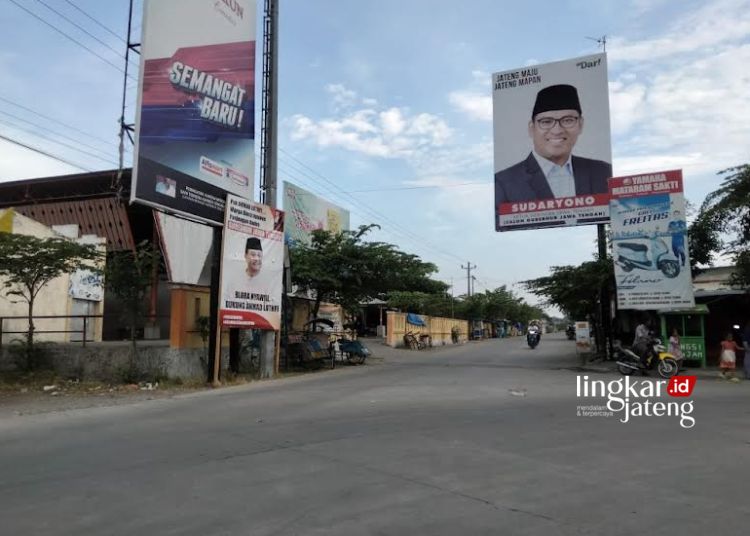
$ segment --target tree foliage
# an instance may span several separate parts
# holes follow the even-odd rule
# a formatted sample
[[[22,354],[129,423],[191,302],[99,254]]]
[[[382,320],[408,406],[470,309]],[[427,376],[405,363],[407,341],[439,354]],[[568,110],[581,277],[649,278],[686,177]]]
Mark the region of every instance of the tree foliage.
[[[487,290],[483,293],[476,293],[470,296],[464,296],[459,305],[457,315],[468,320],[509,320],[526,324],[529,320],[543,318],[547,316],[541,308],[529,304],[522,298],[517,296],[504,285],[491,290]]]
[[[571,319],[583,319],[597,316],[601,290],[606,286],[613,290],[614,274],[614,269],[611,257],[605,259],[585,262],[578,266],[561,266],[551,267],[551,275],[531,280],[524,281],[524,285],[533,293],[545,299],[547,303],[557,306]]]
[[[737,267],[732,283],[745,287],[750,286],[750,164],[745,164],[719,172],[726,176],[719,188],[708,195],[700,208],[699,214],[689,228],[690,254],[695,268],[699,269],[699,265],[710,264],[717,253],[729,255]]]
[[[433,316],[452,317],[470,320],[511,320],[526,323],[530,320],[547,317],[541,308],[529,305],[523,298],[517,296],[504,285],[495,289],[455,299],[445,292],[437,293],[411,292],[407,291],[389,293],[388,306],[405,311]]]
[[[445,291],[447,285],[428,277],[438,270],[434,264],[424,262],[417,256],[400,251],[394,245],[380,242],[367,242],[362,239],[375,225],[366,225],[355,231],[344,231],[335,233],[319,230],[313,231],[310,245],[298,244],[290,250],[292,281],[300,290],[313,292],[316,300],[313,309],[313,315],[317,315],[320,303],[325,302],[338,304],[348,311],[356,311],[360,303],[374,298],[385,299],[389,292],[405,290],[430,293]]]
[[[137,326],[144,313],[146,295],[152,283],[153,272],[159,261],[160,257],[159,250],[146,240],[137,245],[134,251],[128,250],[117,251],[110,254],[105,271],[105,286],[110,293],[119,299],[124,308],[130,328],[131,339],[133,352],[136,348],[136,332]]]
[[[35,301],[40,291],[51,281],[64,274],[69,274],[81,269],[87,269],[97,273],[96,261],[101,259],[101,255],[94,245],[77,243],[66,238],[39,238],[32,236],[8,233],[0,233],[0,274],[3,278],[2,284],[5,295],[18,298],[27,303],[28,329],[26,339],[26,356],[28,368],[33,368],[33,342],[35,328],[33,318]]]

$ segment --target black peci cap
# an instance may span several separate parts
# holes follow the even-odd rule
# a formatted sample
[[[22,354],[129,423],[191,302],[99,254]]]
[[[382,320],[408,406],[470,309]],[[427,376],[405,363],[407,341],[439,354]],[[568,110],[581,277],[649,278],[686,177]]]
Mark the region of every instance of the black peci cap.
[[[532,114],[532,118],[540,113],[548,111],[572,109],[582,113],[577,91],[574,86],[565,84],[547,86],[538,92]]]
[[[247,239],[245,251],[252,250],[257,250],[262,251],[262,248],[260,239],[255,237],[252,237]]]

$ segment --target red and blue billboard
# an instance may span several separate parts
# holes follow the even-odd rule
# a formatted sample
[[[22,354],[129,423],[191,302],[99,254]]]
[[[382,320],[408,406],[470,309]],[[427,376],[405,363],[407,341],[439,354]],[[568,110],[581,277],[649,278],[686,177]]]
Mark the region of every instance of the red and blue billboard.
[[[227,191],[248,200],[252,198],[254,161],[255,51],[256,0],[145,0],[144,7],[140,86],[136,124],[136,149],[131,200],[142,202],[169,212],[181,213],[207,222],[223,223]]]

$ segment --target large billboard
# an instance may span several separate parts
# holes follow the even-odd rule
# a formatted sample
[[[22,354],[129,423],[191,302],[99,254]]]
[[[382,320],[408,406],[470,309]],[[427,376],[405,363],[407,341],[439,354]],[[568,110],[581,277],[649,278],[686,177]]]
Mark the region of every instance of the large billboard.
[[[227,198],[227,207],[224,228],[221,274],[221,298],[219,314],[221,326],[272,330],[279,330],[280,326],[283,279],[284,244],[283,240],[284,212],[267,206],[252,202],[230,194]]]
[[[169,212],[181,213],[204,221],[222,223],[226,196],[227,191],[248,199],[252,198],[254,159],[254,117],[256,0],[144,0],[141,70],[136,119],[136,140],[131,201],[139,201]]]
[[[609,182],[611,199],[610,203],[611,225],[618,305],[620,309],[651,310],[656,309],[678,309],[694,307],[694,300],[687,239],[682,173],[680,169],[644,174],[611,178]]]
[[[321,198],[310,192],[291,183],[285,181],[283,185],[283,207],[286,214],[285,218],[286,240],[292,246],[297,243],[309,244],[311,240],[311,231],[316,230],[324,230],[334,232],[349,230],[350,224],[350,216],[348,211]]]
[[[524,67],[496,73],[492,75],[493,105],[495,203],[495,226],[497,231],[603,223],[609,220],[607,178],[612,177],[609,108],[606,55],[602,53],[574,59]]]

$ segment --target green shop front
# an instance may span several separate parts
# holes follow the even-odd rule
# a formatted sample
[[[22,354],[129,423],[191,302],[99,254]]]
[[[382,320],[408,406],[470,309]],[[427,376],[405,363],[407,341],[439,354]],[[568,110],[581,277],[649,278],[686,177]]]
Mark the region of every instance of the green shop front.
[[[674,328],[679,331],[681,347],[686,365],[706,367],[705,318],[709,313],[708,306],[699,303],[695,308],[675,310],[658,310],[661,327],[661,333],[663,341],[667,342]]]

